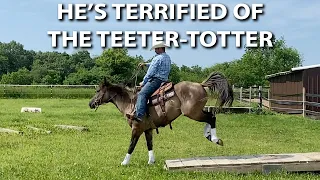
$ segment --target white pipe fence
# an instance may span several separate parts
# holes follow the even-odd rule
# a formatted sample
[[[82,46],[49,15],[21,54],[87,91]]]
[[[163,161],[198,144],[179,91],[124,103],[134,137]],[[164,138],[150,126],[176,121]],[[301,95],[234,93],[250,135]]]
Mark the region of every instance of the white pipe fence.
[[[5,84],[1,84],[0,87],[0,98],[89,98],[93,96],[98,85],[17,85]]]
[[[93,96],[98,85],[20,85],[4,84],[0,84],[0,98],[89,98]],[[257,86],[246,88],[240,87],[236,87],[233,85],[235,99],[241,103],[246,104],[249,108],[253,102],[257,103],[258,100],[263,100],[261,99],[268,100],[268,88],[257,87]],[[258,102],[262,106],[262,102]]]
[[[0,84],[0,99],[11,98],[70,98],[74,99],[81,98],[91,98],[95,93],[98,85],[22,85]],[[307,96],[310,100],[310,97],[316,97],[320,98],[320,95],[316,94],[306,94],[305,89],[303,89],[302,101],[296,102],[298,101],[282,100],[272,99],[269,87],[254,86],[247,88],[239,87],[235,87],[233,84],[234,95],[234,99],[240,102],[246,107],[251,107],[253,103],[258,104],[259,108],[267,107],[272,110],[282,109],[279,107],[271,107],[271,103],[279,103],[280,101],[288,104],[301,103],[302,107],[301,109],[297,109],[303,116],[312,115],[316,116],[320,116],[320,112],[310,110],[310,107],[320,108],[320,103],[316,102],[311,102],[307,100]],[[284,109],[294,110],[289,108]]]

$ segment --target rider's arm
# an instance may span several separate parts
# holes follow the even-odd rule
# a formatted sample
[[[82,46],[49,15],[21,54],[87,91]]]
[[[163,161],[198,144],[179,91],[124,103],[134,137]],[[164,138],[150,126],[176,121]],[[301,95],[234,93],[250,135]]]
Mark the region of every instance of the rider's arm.
[[[141,85],[145,85],[150,78],[157,72],[157,67],[159,64],[159,58],[157,57],[155,58],[153,63],[149,63],[148,68],[149,66],[147,73],[144,78],[143,80],[143,84]]]
[[[151,63],[144,63],[147,68],[148,66],[148,69]]]

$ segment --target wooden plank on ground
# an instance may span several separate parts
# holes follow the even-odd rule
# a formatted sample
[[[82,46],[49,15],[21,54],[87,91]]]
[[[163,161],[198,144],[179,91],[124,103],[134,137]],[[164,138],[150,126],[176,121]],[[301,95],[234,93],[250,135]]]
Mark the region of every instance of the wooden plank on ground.
[[[320,152],[313,152],[311,153],[298,153],[276,154],[261,154],[253,155],[231,156],[204,157],[191,158],[185,159],[171,160],[167,160],[165,166],[167,170],[184,171],[222,171],[244,173],[253,172],[257,171],[267,173],[278,170],[282,170],[294,172],[303,171],[320,171]]]
[[[32,126],[28,126],[26,127],[35,131],[41,132],[42,131],[48,133],[46,134],[50,134],[52,132],[44,129],[38,128]]]
[[[18,131],[10,129],[4,128],[0,128],[0,133],[8,133],[19,134],[23,134],[23,132],[22,131]]]
[[[70,125],[56,125],[54,126],[62,129],[72,129],[80,131],[86,131],[90,130],[86,127],[82,127]]]
[[[184,167],[184,163],[183,165],[180,159],[175,159],[177,160],[166,160],[166,162],[165,163],[170,166],[170,169],[178,169],[182,167]],[[166,166],[165,167],[166,169]]]

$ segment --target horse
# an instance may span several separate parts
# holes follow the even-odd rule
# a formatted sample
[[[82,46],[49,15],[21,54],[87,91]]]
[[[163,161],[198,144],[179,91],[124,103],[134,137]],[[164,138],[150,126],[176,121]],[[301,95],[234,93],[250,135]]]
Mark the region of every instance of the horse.
[[[234,99],[233,96],[233,90],[225,76],[217,72],[212,72],[202,83],[187,81],[181,81],[175,84],[169,81],[166,83],[172,83],[171,92],[171,96],[165,100],[165,106],[155,105],[151,104],[149,99],[148,107],[148,111],[141,121],[132,120],[128,114],[132,114],[134,111],[138,93],[137,89],[123,85],[110,83],[105,77],[98,87],[96,93],[89,102],[89,108],[97,110],[98,107],[103,104],[112,103],[122,114],[127,121],[131,129],[131,139],[126,156],[120,165],[128,165],[130,161],[131,156],[140,137],[144,132],[148,151],[148,164],[155,164],[155,158],[153,150],[153,130],[161,127],[165,127],[170,124],[180,116],[182,115],[196,121],[205,123],[204,136],[210,141],[218,145],[223,146],[223,142],[216,134],[216,120],[215,113],[204,111],[204,107],[206,104],[209,96],[207,90],[210,92],[214,92],[218,95],[217,100],[218,109],[225,105],[227,106],[231,106]]]

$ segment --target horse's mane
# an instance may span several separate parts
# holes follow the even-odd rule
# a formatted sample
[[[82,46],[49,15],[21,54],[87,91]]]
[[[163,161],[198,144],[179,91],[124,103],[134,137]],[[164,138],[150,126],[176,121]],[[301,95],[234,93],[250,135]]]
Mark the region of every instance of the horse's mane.
[[[124,99],[135,99],[136,97],[135,89],[133,88],[131,88],[123,84],[111,84],[108,88],[110,91],[118,93],[117,94],[117,96],[119,96],[123,98]]]

